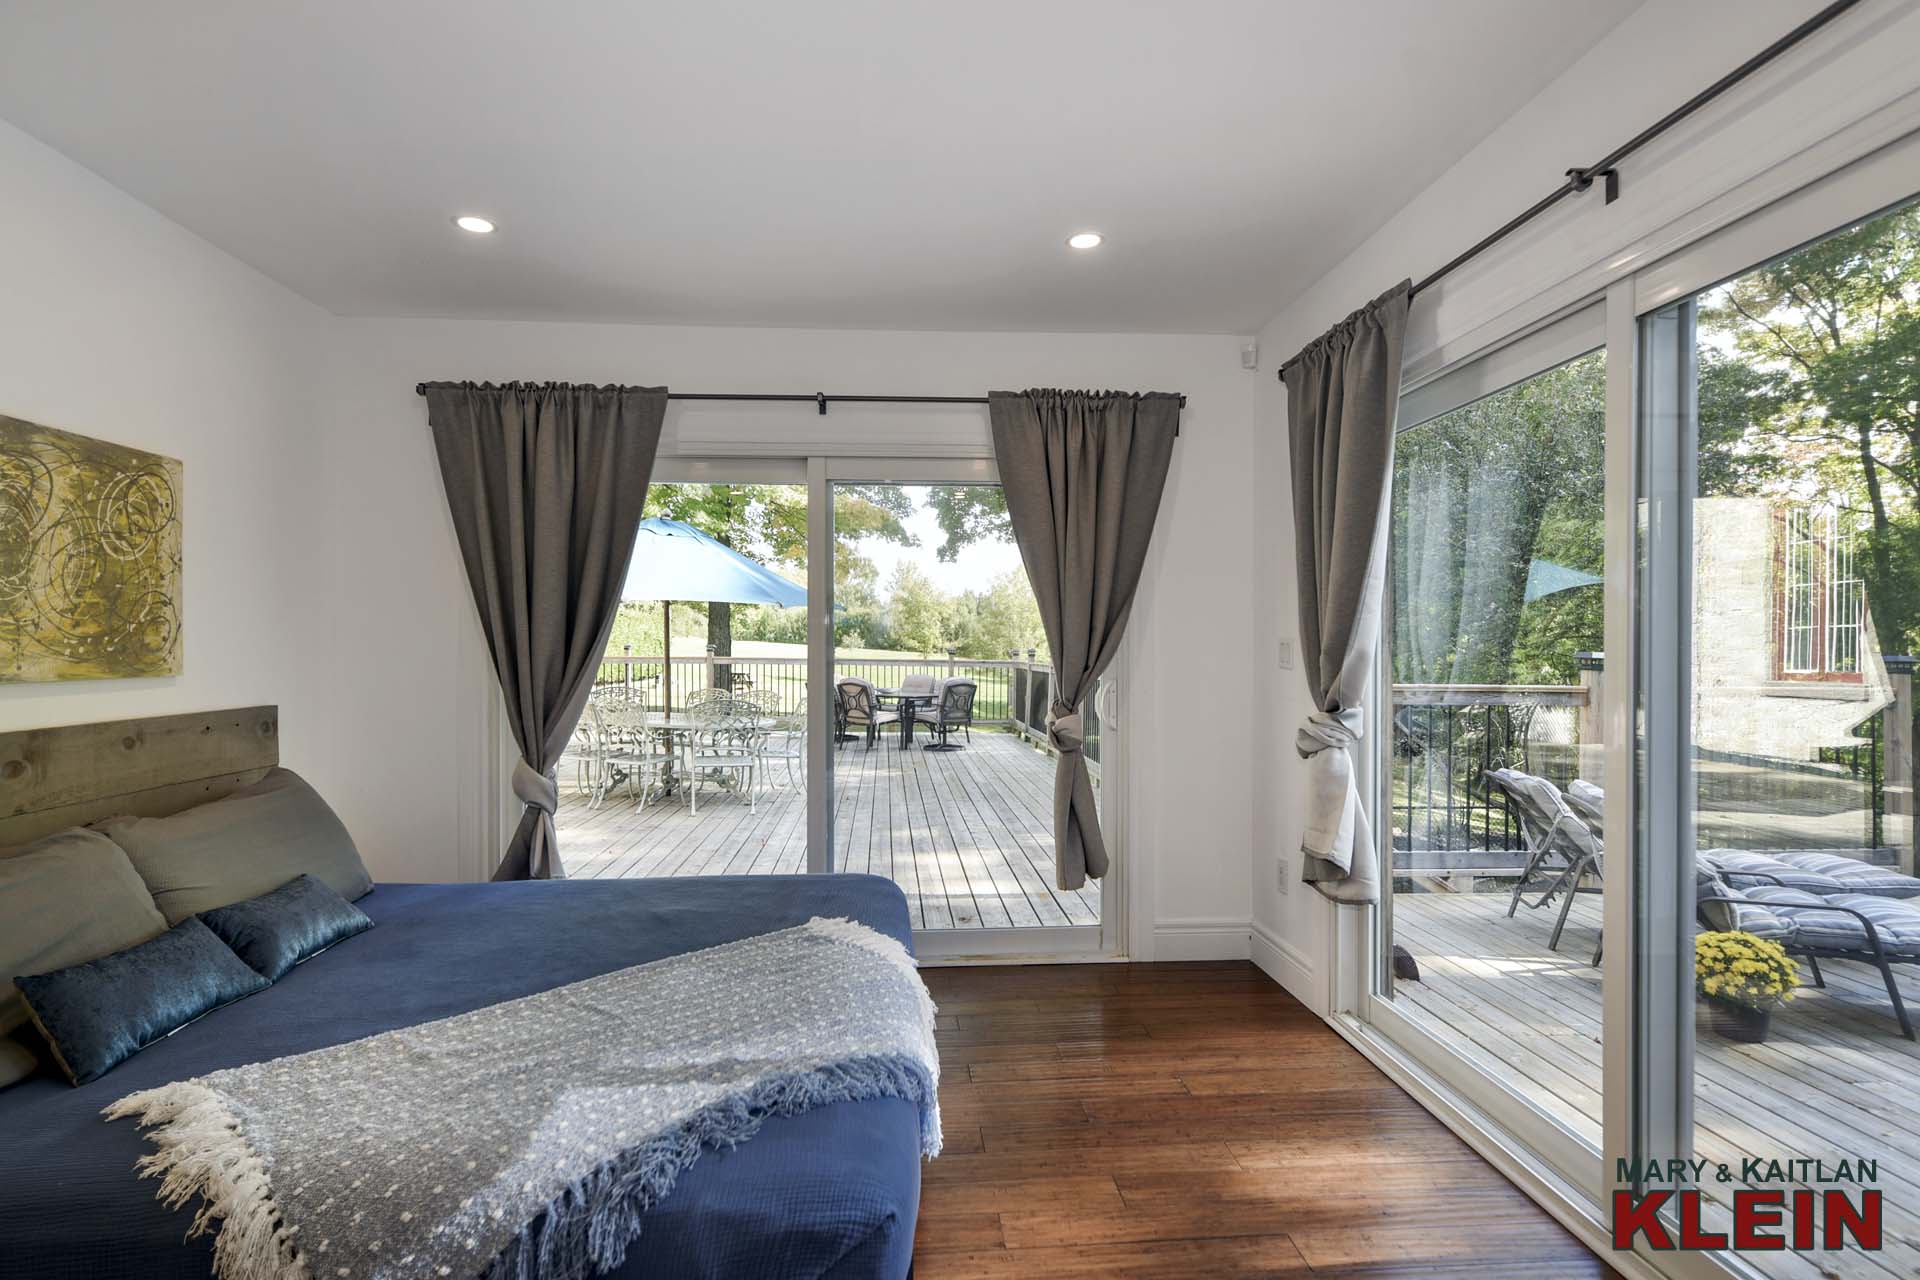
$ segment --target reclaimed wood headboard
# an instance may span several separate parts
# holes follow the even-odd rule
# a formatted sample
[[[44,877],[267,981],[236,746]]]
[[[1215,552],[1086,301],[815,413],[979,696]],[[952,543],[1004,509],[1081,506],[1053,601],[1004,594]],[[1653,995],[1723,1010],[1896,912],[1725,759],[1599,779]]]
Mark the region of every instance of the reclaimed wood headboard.
[[[273,705],[0,733],[0,847],[23,843],[61,829],[117,815],[162,816],[220,797],[257,780],[278,763],[278,712]]]

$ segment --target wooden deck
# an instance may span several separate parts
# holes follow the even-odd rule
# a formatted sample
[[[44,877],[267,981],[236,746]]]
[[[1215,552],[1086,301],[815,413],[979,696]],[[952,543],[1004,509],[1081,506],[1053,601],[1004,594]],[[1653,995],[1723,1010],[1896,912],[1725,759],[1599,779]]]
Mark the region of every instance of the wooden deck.
[[[891,733],[869,751],[861,743],[846,743],[835,755],[835,870],[886,875],[905,891],[915,928],[930,930],[1085,925],[1099,923],[1099,887],[1065,892],[1054,887],[1052,817],[1053,759],[1010,733],[976,730],[963,751],[901,750]],[[571,762],[561,768],[560,848],[569,876],[585,878],[800,873],[806,865],[805,795],[776,767],[773,786],[762,790],[754,807],[734,795],[703,786],[698,816],[681,796],[650,802],[643,813],[617,791],[597,810],[572,788]]]
[[[1823,961],[1827,990],[1812,987],[1803,961],[1801,992],[1787,1009],[1775,1014],[1767,1044],[1744,1046],[1719,1036],[1702,1017],[1698,1027],[1694,1089],[1696,1154],[1717,1162],[1761,1158],[1878,1159],[1887,1238],[1878,1254],[1772,1256],[1764,1266],[1769,1275],[1887,1277],[1920,1274],[1920,1046],[1902,1038],[1878,970],[1861,964]],[[1589,964],[1598,935],[1601,898],[1585,894],[1577,900],[1558,954],[1547,950],[1553,911],[1520,909],[1515,919],[1505,919],[1506,894],[1429,894],[1396,895],[1393,906],[1394,936],[1419,962],[1421,981],[1396,984],[1396,1003],[1409,1016],[1581,1137],[1599,1146],[1602,1121],[1601,971]],[[1920,1008],[1920,971],[1895,969],[1910,1009]],[[1822,1272],[1808,1260],[1822,1257],[1833,1270]],[[1710,1195],[1738,1188],[1707,1183]]]

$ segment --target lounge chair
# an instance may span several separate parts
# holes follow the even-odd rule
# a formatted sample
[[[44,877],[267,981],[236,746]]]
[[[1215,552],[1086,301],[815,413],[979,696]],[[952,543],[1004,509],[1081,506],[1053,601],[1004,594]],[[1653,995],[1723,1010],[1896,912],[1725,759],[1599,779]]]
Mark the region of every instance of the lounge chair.
[[[1850,892],[1823,895],[1775,882],[1748,862],[1735,871],[1721,854],[1704,852],[1696,856],[1696,907],[1702,925],[1716,930],[1745,932],[1777,942],[1788,954],[1807,959],[1816,986],[1826,987],[1818,960],[1848,960],[1872,965],[1879,969],[1904,1038],[1917,1039],[1892,970],[1893,963],[1920,964],[1920,904],[1901,899]],[[1737,887],[1735,880],[1754,882],[1748,887]]]
[[[1591,829],[1575,814],[1560,791],[1551,781],[1517,770],[1504,768],[1486,771],[1486,780],[1506,794],[1529,842],[1527,860],[1514,887],[1507,914],[1513,917],[1530,885],[1545,887],[1530,908],[1549,905],[1556,896],[1565,894],[1548,947],[1556,951],[1576,892],[1599,892],[1598,885],[1582,887],[1586,876],[1599,873],[1602,845]]]

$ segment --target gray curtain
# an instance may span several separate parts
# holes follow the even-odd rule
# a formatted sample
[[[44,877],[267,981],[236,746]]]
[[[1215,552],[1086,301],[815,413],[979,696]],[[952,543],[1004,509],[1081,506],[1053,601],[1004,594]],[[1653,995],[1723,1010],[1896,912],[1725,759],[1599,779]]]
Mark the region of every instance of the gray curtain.
[[[640,523],[666,403],[666,389],[535,384],[426,383],[430,425],[462,557],[521,756],[511,781],[514,794],[526,807],[494,880],[563,877],[554,824],[558,788],[551,773],[587,702],[611,628]]]
[[[1309,793],[1303,844],[1303,878],[1333,901],[1375,903],[1379,893],[1374,837],[1354,783],[1352,749],[1361,736],[1380,623],[1382,575],[1378,570],[1392,477],[1394,437],[1410,284],[1404,281],[1309,345],[1281,368],[1287,391],[1302,663],[1316,708],[1297,734],[1297,749],[1307,764]]]
[[[1084,731],[1080,707],[1116,653],[1139,580],[1170,462],[1180,412],[1178,395],[1035,390],[1022,393],[994,392],[989,397],[993,441],[1010,520],[1038,605],[1053,661],[1052,701],[1048,716],[1049,738],[1056,750],[1055,815],[1057,885],[1074,890],[1105,874],[1109,861],[1095,811],[1094,794],[1083,753]]]

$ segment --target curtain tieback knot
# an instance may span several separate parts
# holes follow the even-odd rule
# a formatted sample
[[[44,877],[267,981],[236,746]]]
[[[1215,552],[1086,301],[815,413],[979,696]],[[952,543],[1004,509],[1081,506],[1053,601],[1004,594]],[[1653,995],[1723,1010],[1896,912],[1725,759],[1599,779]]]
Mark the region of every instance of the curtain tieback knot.
[[[537,809],[551,816],[557,812],[558,790],[556,781],[534,769],[523,759],[516,762],[511,779],[511,787],[514,794],[524,805]]]
[[[1063,703],[1055,703],[1050,706],[1047,717],[1047,732],[1050,743],[1063,754],[1079,753],[1084,745],[1084,721],[1080,713]]]
[[[1311,757],[1329,749],[1345,750],[1358,743],[1362,737],[1363,721],[1362,707],[1349,705],[1336,712],[1317,711],[1309,715],[1298,732],[1296,747],[1302,758]]]

